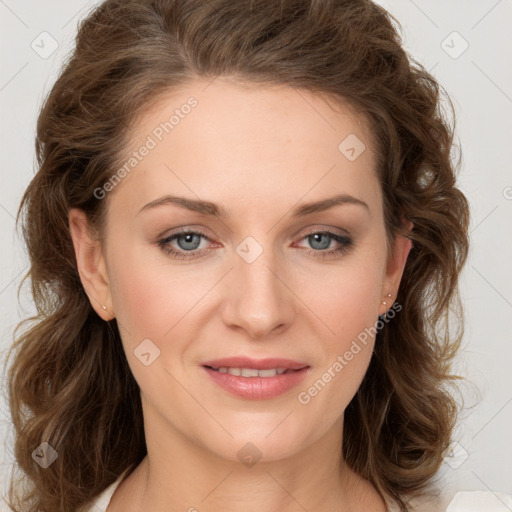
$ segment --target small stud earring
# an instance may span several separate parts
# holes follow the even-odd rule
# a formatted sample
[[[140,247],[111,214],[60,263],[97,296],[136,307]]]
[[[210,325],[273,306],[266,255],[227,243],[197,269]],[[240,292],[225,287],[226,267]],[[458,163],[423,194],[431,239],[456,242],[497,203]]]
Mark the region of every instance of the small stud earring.
[[[390,293],[389,292],[387,296],[390,298],[392,297],[392,294]]]
[[[383,305],[387,305],[387,304],[384,300],[382,303]]]
[[[106,310],[107,309],[105,305],[102,304],[103,311],[104,310]]]

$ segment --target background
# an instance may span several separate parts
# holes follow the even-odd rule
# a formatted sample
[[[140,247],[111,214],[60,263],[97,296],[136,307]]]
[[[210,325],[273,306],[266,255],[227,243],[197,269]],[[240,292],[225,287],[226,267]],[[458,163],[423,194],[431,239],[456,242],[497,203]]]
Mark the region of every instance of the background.
[[[512,271],[508,258],[512,253],[512,172],[512,115],[512,0],[379,0],[402,24],[405,46],[412,56],[430,70],[451,96],[456,106],[457,135],[463,154],[459,185],[470,201],[472,213],[471,232],[472,249],[461,283],[462,298],[465,305],[466,324],[463,347],[457,362],[457,371],[472,383],[461,386],[467,407],[438,476],[447,502],[457,490],[492,490],[499,510],[512,510],[504,504],[498,492],[512,493],[512,381],[508,365],[512,358],[511,334],[507,322],[512,316]],[[6,351],[13,341],[13,328],[34,310],[26,287],[17,295],[19,283],[28,268],[28,261],[15,226],[15,217],[22,194],[35,171],[34,139],[36,118],[44,96],[52,86],[61,65],[73,44],[78,22],[99,2],[75,0],[0,0],[0,170],[1,174],[0,189],[0,362],[4,363]],[[5,509],[4,496],[9,471],[13,463],[10,418],[5,399],[5,374],[0,374],[0,512]]]

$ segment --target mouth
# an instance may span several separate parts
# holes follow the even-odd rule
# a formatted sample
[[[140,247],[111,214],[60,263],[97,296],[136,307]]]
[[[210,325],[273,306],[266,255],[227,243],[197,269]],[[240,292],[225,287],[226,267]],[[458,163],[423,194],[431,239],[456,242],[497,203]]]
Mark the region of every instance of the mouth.
[[[246,358],[228,358],[223,360],[210,361],[201,365],[208,376],[223,390],[234,396],[248,400],[262,400],[274,398],[291,390],[304,380],[310,369],[310,365],[286,359],[271,359],[257,360]]]
[[[217,372],[227,374],[248,378],[260,377],[263,378],[275,377],[279,375],[287,374],[297,372],[302,370],[304,368],[296,369],[289,369],[280,367],[267,369],[248,368],[238,367],[215,367],[204,365],[204,367]]]

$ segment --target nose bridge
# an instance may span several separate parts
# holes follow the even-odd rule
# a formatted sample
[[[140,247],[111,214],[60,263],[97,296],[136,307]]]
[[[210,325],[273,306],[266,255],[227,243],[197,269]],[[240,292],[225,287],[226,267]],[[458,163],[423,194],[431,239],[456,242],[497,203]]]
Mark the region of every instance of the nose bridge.
[[[264,246],[253,237],[246,237],[236,248],[234,265],[227,291],[227,302],[225,322],[230,325],[236,325],[244,329],[253,337],[263,337],[279,326],[287,324],[291,321],[294,309],[293,300],[287,288],[283,282],[285,273],[283,267],[284,263],[275,253],[270,243]]]

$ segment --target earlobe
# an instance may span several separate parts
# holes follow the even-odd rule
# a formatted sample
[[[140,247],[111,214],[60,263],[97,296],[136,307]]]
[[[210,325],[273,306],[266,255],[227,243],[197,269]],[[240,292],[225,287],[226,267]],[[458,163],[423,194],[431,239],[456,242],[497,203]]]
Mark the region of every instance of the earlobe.
[[[104,255],[100,241],[93,237],[91,231],[88,220],[84,211],[75,208],[70,210],[68,218],[70,232],[73,243],[76,260],[77,268],[82,284],[92,306],[100,317],[106,321],[110,320],[114,317],[111,299],[110,288]]]

